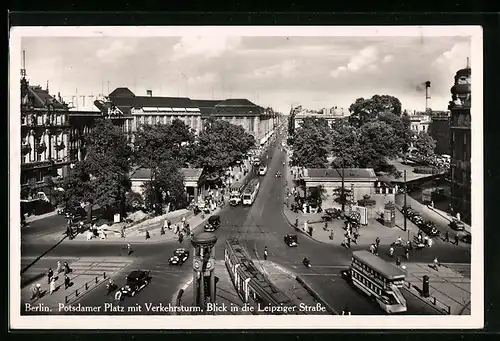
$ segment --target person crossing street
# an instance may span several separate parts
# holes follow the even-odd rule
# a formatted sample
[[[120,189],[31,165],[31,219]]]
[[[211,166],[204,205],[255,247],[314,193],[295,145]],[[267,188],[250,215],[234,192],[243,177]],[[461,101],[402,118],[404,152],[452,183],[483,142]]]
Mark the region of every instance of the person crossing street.
[[[268,256],[268,254],[267,245],[264,250],[264,260],[267,260]]]

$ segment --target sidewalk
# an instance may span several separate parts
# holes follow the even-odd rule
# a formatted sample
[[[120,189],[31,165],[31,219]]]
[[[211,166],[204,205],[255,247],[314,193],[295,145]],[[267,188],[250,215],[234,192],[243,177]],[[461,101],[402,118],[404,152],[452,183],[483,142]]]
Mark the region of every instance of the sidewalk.
[[[27,305],[42,305],[49,308],[53,312],[59,312],[59,304],[73,304],[86,294],[98,287],[112,277],[123,271],[132,264],[133,260],[128,259],[121,257],[106,257],[106,261],[96,257],[83,257],[72,260],[67,260],[72,272],[68,275],[72,283],[68,289],[64,289],[64,273],[56,274],[57,260],[53,258],[53,263],[52,268],[56,277],[56,290],[51,296],[49,293],[49,285],[47,282],[47,275],[36,282],[41,284],[42,298],[31,300],[31,285],[21,289],[21,312],[25,311]],[[78,295],[75,294],[78,289]]]
[[[406,281],[408,285],[404,287],[411,293],[415,295],[419,298],[440,310],[445,314],[458,315],[471,315],[470,304],[470,295],[471,287],[470,278],[466,278],[460,273],[442,264],[437,270],[430,268],[428,263],[405,263],[407,272]],[[424,274],[429,276],[429,291],[430,297],[426,298],[420,296]]]
[[[460,235],[466,233],[471,233],[471,227],[464,223],[465,231],[463,232],[459,232],[455,231],[449,227],[449,224],[452,219],[451,215],[440,210],[423,204],[411,197],[407,195],[407,205],[411,206],[415,210],[421,214],[424,219],[428,219],[433,221],[439,226],[441,231],[449,231],[452,235],[457,233]],[[396,195],[396,204],[400,209],[403,204],[403,194]]]
[[[26,216],[26,223],[28,223],[43,219],[57,215],[57,210],[53,210],[55,211],[50,212],[40,215],[36,215]]]
[[[134,227],[132,231],[125,229],[125,238],[121,238],[121,231],[113,228],[115,225],[110,226],[114,229],[107,229],[107,239],[96,239],[86,240],[86,233],[77,235],[73,240],[68,240],[68,243],[76,242],[83,243],[125,243],[129,242],[138,243],[161,243],[178,240],[178,235],[174,233],[174,226],[177,222],[180,226],[183,217],[186,217],[186,221],[189,225],[192,232],[193,231],[207,221],[211,215],[216,215],[222,209],[218,207],[217,209],[209,214],[205,214],[205,218],[201,218],[201,214],[193,215],[192,211],[185,210],[171,212],[172,213],[178,212],[173,216],[168,214],[150,219]],[[172,224],[172,230],[165,229],[165,235],[161,235],[161,228],[163,225],[165,219],[169,219]],[[151,238],[147,240],[145,238],[146,231],[148,231]]]

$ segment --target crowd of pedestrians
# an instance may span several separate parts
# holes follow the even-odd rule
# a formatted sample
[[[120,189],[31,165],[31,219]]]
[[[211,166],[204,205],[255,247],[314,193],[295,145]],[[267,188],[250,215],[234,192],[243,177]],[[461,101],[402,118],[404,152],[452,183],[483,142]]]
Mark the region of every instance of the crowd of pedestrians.
[[[51,295],[57,290],[56,283],[61,273],[64,275],[64,287],[66,291],[71,285],[71,280],[68,275],[72,272],[72,270],[67,262],[61,263],[59,260],[57,263],[57,267],[55,271],[51,268],[49,268],[46,275],[47,275],[48,292]],[[39,283],[35,283],[31,288],[32,295],[31,300],[41,298],[45,292],[42,292],[42,285]]]

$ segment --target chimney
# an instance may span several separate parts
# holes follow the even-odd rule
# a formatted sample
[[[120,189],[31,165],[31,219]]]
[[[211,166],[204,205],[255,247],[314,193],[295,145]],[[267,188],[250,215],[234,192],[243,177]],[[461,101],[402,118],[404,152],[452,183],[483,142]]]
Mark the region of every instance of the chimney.
[[[426,95],[425,110],[426,112],[430,110],[431,110],[430,105],[431,95],[430,93],[431,83],[430,81],[426,81],[425,84],[425,97]]]
[[[147,94],[147,96],[152,97],[152,90],[146,90]]]

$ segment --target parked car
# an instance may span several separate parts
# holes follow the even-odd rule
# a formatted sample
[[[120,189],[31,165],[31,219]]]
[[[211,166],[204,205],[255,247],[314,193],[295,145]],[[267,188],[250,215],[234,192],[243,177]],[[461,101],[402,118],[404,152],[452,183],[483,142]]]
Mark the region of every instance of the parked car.
[[[417,225],[422,231],[430,237],[436,237],[440,235],[440,233],[438,229],[436,227],[435,223],[431,221],[425,221],[420,224]]]
[[[181,265],[186,262],[189,257],[189,252],[187,249],[183,248],[179,248],[174,251],[174,255],[169,259],[169,265]]]
[[[298,245],[298,240],[297,235],[293,234],[287,234],[286,236],[285,234],[284,240],[285,244],[289,246],[290,247],[297,247]]]
[[[449,227],[456,231],[464,231],[465,229],[463,222],[462,222],[458,220],[454,219],[449,223]]]
[[[137,292],[138,292],[148,285],[151,279],[150,272],[141,270],[133,270],[126,278],[126,285],[121,288],[120,290],[123,295],[134,297]]]
[[[210,216],[207,223],[204,228],[205,232],[213,232],[219,228],[220,226],[220,216],[216,215],[212,215],[214,216]]]
[[[325,209],[322,219],[324,221],[330,221],[334,219],[337,219],[341,217],[342,212],[340,209],[334,208],[327,208],[329,209]]]

